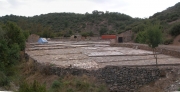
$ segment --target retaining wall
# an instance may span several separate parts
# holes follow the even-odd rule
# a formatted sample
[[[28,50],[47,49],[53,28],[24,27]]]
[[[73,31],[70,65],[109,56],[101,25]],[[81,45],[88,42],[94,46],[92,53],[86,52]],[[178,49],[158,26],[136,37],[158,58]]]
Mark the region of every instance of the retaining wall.
[[[137,90],[138,88],[142,86],[158,79],[159,79],[161,71],[159,68],[155,67],[139,67],[133,66],[135,67],[121,66],[106,66],[106,67],[95,70],[89,70],[77,68],[66,67],[59,67],[51,65],[43,64],[37,62],[37,61],[30,57],[26,54],[26,56],[25,56],[27,61],[33,61],[35,65],[35,70],[39,70],[44,72],[46,74],[54,74],[60,76],[68,75],[69,74],[77,76],[85,75],[92,76],[99,80],[101,82],[105,82],[111,92],[133,92]]]

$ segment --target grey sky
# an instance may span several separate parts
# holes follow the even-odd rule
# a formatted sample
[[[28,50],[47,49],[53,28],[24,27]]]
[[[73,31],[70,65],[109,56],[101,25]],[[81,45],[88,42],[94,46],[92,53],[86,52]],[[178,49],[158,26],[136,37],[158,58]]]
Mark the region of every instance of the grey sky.
[[[157,12],[160,12],[166,9],[167,8],[172,6],[179,2],[180,2],[179,0],[0,0],[0,16],[10,15],[11,14],[15,15],[28,16],[32,16],[37,15],[50,13],[57,12],[57,13],[62,12],[68,12],[81,13],[83,14],[87,12],[91,13],[94,10],[115,12],[123,13],[129,15],[133,17],[146,18],[147,18]]]

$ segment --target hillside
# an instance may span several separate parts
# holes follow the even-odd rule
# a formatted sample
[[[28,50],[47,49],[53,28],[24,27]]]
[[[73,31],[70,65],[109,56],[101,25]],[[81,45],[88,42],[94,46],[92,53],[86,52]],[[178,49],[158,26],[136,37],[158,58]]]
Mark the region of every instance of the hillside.
[[[180,8],[180,2],[174,5],[175,6],[170,7],[165,10],[161,12],[155,13],[152,17],[151,15],[150,19],[157,19],[164,22],[169,22],[167,23],[180,19],[180,10],[179,12]]]
[[[178,36],[180,33],[180,10],[179,12],[180,8],[180,2],[174,5],[175,6],[170,7],[165,10],[161,12],[155,13],[153,16],[149,17],[149,19],[141,21],[138,25],[131,29],[133,30],[133,31],[137,33],[138,36],[138,34],[140,35],[145,33],[143,33],[145,29],[146,28],[148,27],[148,22],[150,22],[152,24],[157,24],[161,25],[158,27],[162,30],[163,34],[163,43],[166,44],[172,44],[176,45],[180,43],[180,38]],[[141,43],[140,41],[136,41],[136,42],[140,42]],[[141,42],[144,43],[146,42]],[[143,36],[142,37],[143,39]]]
[[[140,21],[140,19],[134,19],[131,17],[127,15],[115,12],[106,12],[106,13],[99,11],[96,10],[91,13],[93,14],[87,14],[89,13],[84,14],[66,13],[51,13],[37,16],[29,17],[25,17],[13,15],[5,16],[1,17],[0,20],[2,22],[11,21],[15,22],[24,30],[30,30],[31,33],[43,34],[42,30],[43,31],[46,31],[48,28],[48,31],[54,32],[57,34],[54,36],[70,36],[70,35],[79,33],[79,34],[91,32],[95,35],[104,34],[104,33],[109,34],[113,34],[120,33],[124,31],[129,30],[132,28],[129,26],[138,21]]]
[[[111,12],[105,11],[107,12],[98,11],[96,10],[92,11],[92,14],[87,13],[85,14],[65,13],[52,13],[39,15],[31,17],[27,17],[12,15],[8,15],[1,17],[0,18],[0,22],[5,23],[3,22],[12,21],[16,23],[24,30],[26,30],[30,32],[30,33],[34,33],[44,37],[68,37],[74,34],[78,34],[86,36],[98,36],[104,34],[119,34],[123,32],[128,30],[132,30],[134,33],[138,33],[144,31],[147,26],[148,22],[155,23],[155,22],[159,22],[165,37],[164,40],[168,42],[168,45],[180,32],[176,29],[180,29],[176,26],[180,25],[180,2],[169,8],[161,12],[156,13],[147,19],[133,18],[131,16],[124,14],[116,12]],[[174,31],[175,28],[175,32]]]
[[[172,28],[173,27],[177,25],[180,25],[179,22],[180,24],[180,10],[179,12],[180,8],[180,2],[174,5],[175,6],[170,7],[165,10],[161,12],[156,13],[148,19],[152,20],[156,20],[160,21],[165,31],[170,32]]]

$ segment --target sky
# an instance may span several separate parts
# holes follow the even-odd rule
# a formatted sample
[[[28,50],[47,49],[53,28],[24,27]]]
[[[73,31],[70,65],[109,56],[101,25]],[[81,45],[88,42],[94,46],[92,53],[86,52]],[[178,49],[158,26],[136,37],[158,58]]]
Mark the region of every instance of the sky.
[[[174,5],[179,2],[180,2],[180,0],[0,0],[0,16],[10,15],[11,14],[21,16],[25,16],[29,17],[42,14],[52,13],[57,12],[55,13],[67,12],[71,12],[85,14],[86,12],[91,13],[95,10],[102,11],[107,12],[105,11],[113,12],[117,12],[126,14],[134,18],[136,17],[141,18],[147,18],[158,12],[160,12]]]

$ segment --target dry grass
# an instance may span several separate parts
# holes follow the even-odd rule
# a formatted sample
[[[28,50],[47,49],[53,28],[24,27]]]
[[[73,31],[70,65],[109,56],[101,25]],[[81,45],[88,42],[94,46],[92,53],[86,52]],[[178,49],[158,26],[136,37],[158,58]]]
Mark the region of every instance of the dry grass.
[[[106,86],[102,84],[98,83],[95,81],[96,79],[85,75],[81,76],[77,76],[67,75],[55,81],[54,82],[51,89],[52,92],[108,92],[108,90]]]
[[[85,75],[81,76],[65,75],[60,77],[56,75],[52,75],[48,73],[45,73],[48,71],[45,71],[44,67],[37,67],[37,65],[33,62],[35,61],[29,60],[28,62],[24,62],[21,66],[21,74],[23,75],[23,79],[26,83],[31,84],[36,80],[37,82],[41,84],[45,84],[47,89],[49,89],[50,92],[71,92],[71,91],[75,92],[79,91],[77,92],[107,92],[107,87],[103,84],[97,83],[97,82],[95,77],[90,77]],[[54,88],[52,87],[53,85],[58,86],[58,87],[59,88]],[[59,86],[61,84],[62,87]],[[38,69],[41,68],[43,69]]]
[[[21,66],[21,68],[22,72],[21,72],[23,76],[25,81],[28,83],[33,83],[34,81],[35,80],[40,83],[44,83],[43,84],[45,83],[47,88],[50,88],[54,80],[57,80],[59,77],[56,75],[45,75],[45,73],[41,73],[43,72],[36,69],[34,61],[27,61],[29,62],[24,62]]]

